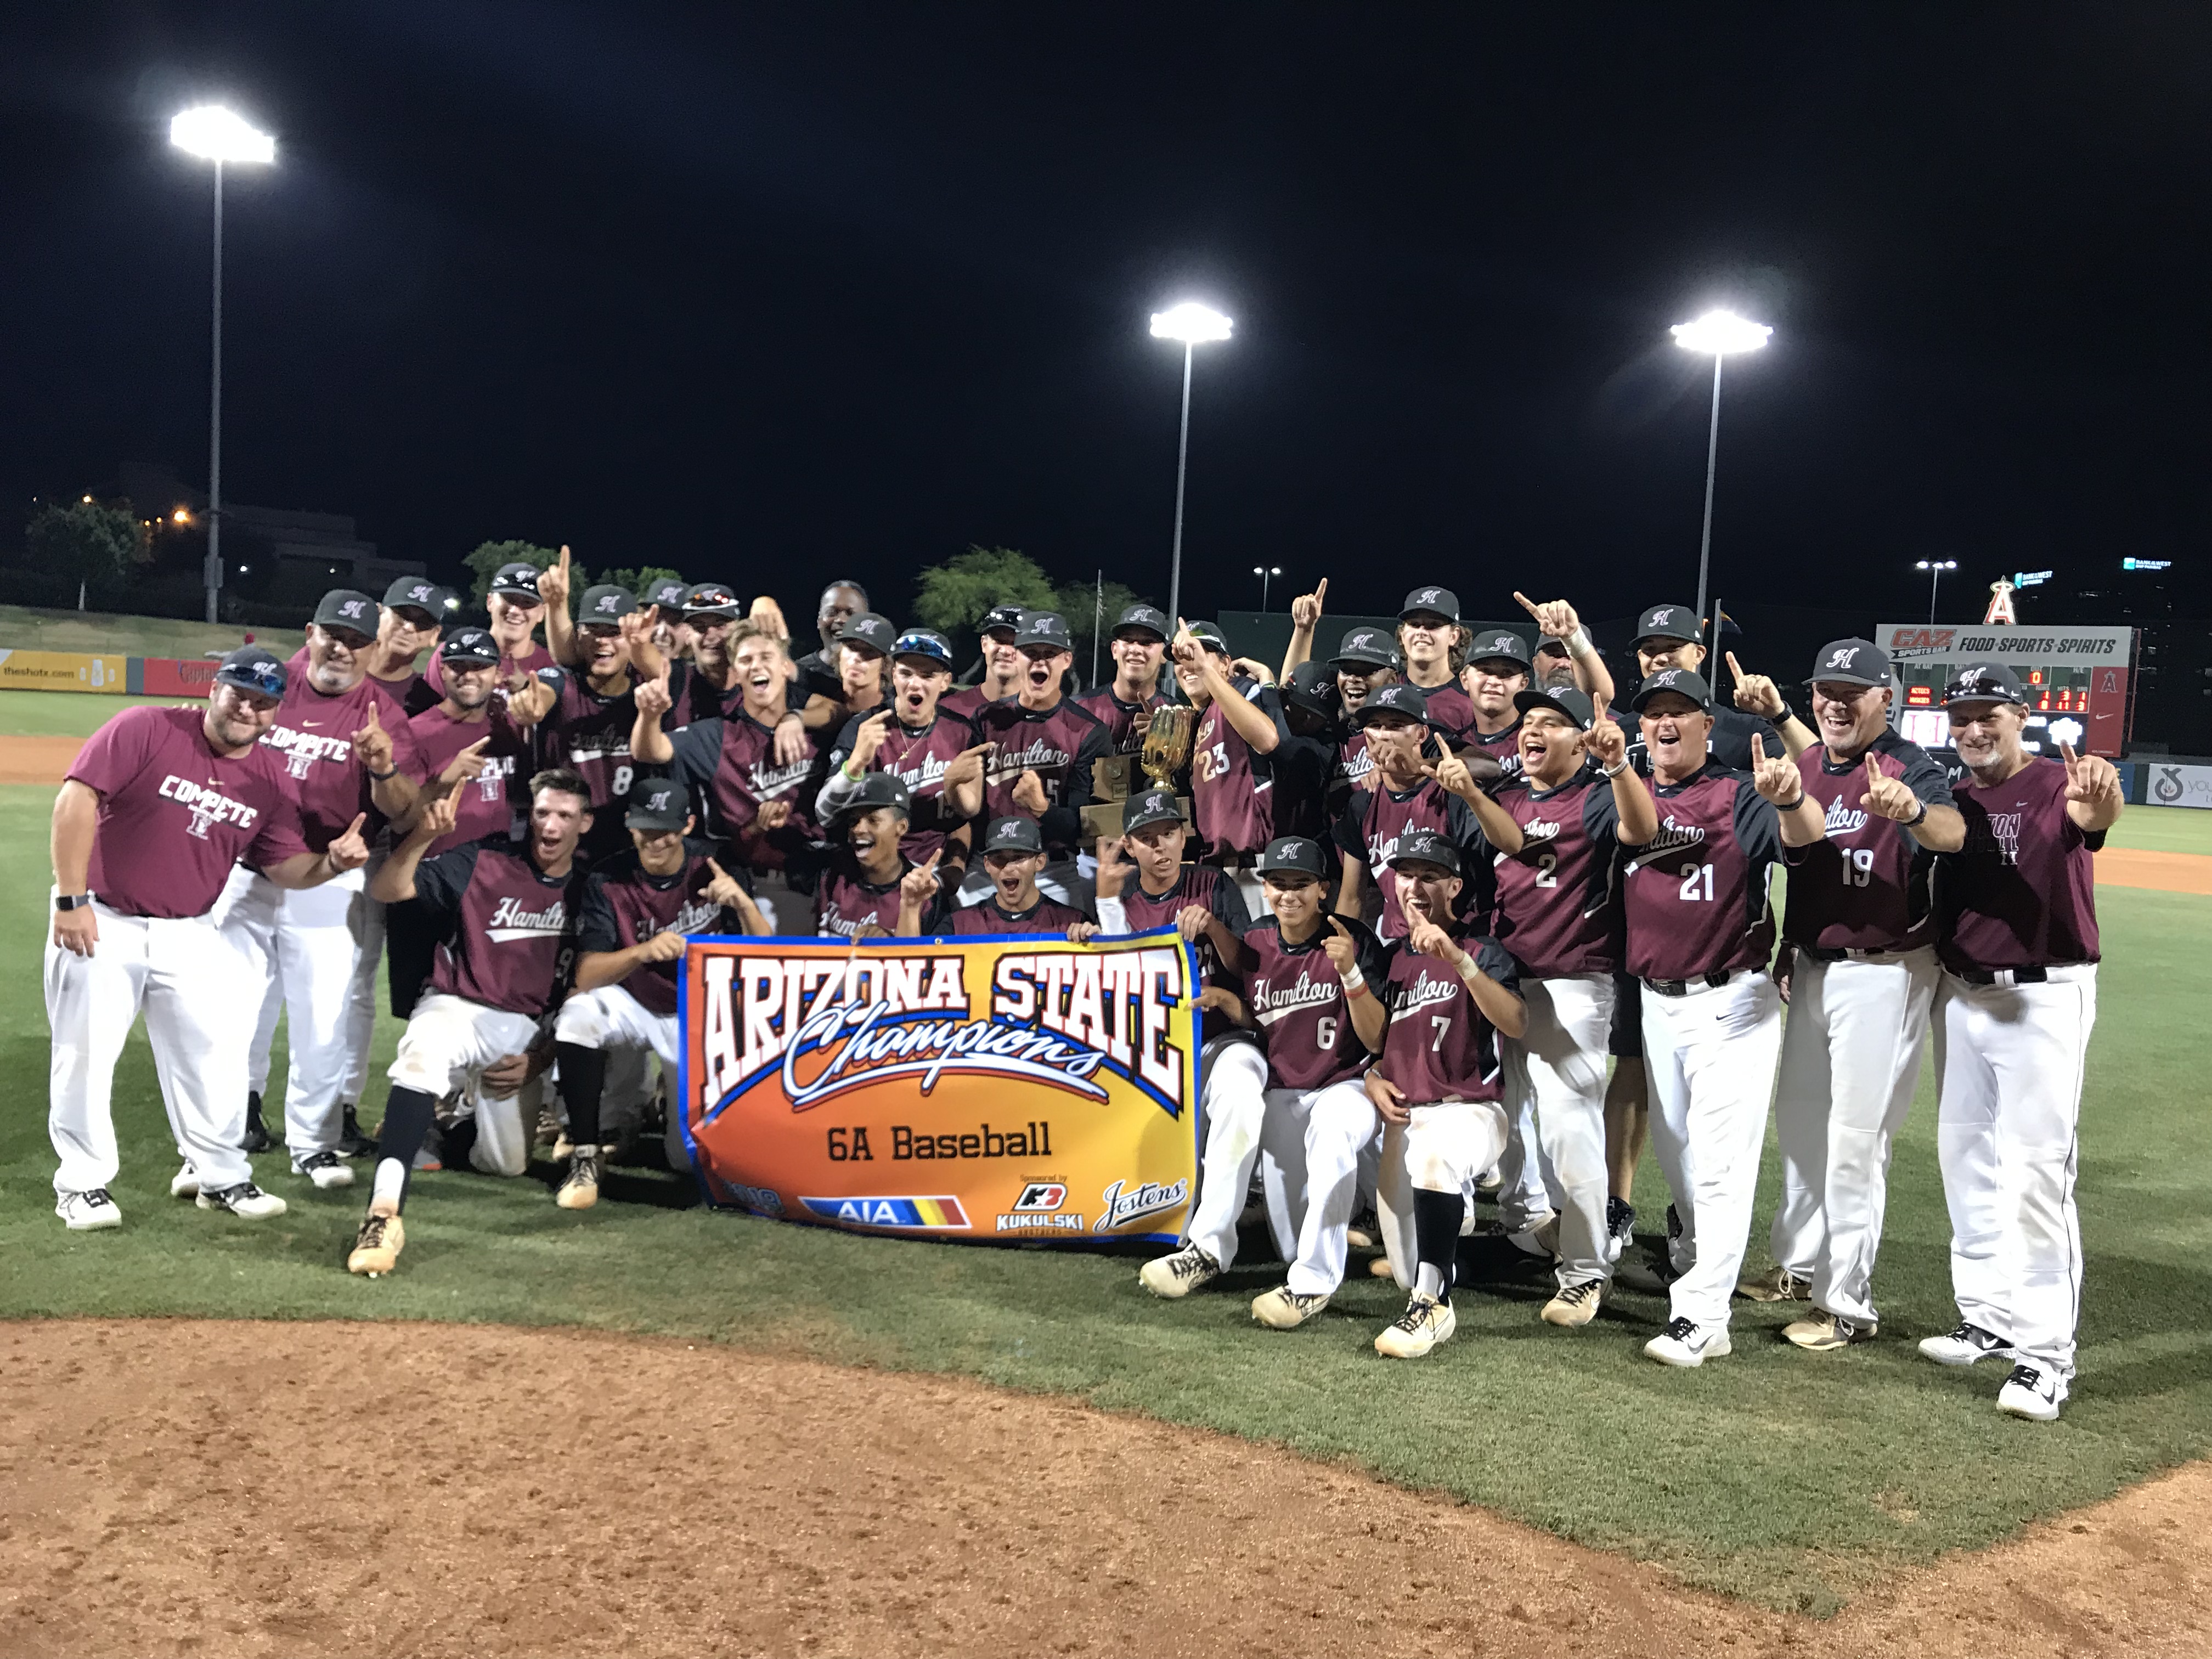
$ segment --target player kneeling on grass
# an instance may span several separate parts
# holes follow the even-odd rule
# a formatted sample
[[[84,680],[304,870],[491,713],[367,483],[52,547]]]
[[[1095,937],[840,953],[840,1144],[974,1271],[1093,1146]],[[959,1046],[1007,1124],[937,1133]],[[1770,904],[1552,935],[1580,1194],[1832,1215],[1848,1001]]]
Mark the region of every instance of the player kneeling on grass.
[[[561,1005],[554,1026],[560,1085],[573,1146],[567,1175],[554,1197],[566,1209],[588,1209],[597,1201],[600,1180],[600,1110],[610,1048],[653,1051],[670,1079],[678,1066],[678,969],[690,935],[744,933],[765,937],[771,928],[741,884],[708,855],[710,844],[689,838],[695,823],[682,787],[664,778],[637,787],[625,817],[635,852],[587,878],[578,928],[574,991]]]
[[[409,1020],[392,1067],[371,1201],[348,1262],[349,1271],[374,1277],[392,1270],[404,1242],[400,1217],[413,1160],[432,1126],[437,1100],[466,1085],[476,1094],[476,1133],[469,1161],[483,1173],[512,1176],[525,1173],[530,1142],[518,1092],[487,1095],[486,1068],[536,1046],[544,1018],[560,1003],[574,957],[573,929],[583,883],[576,850],[592,818],[589,786],[573,770],[552,768],[532,778],[529,830],[520,843],[494,836],[424,860],[425,849],[453,827],[455,804],[450,796],[433,804],[371,881],[370,896],[386,904],[416,897],[451,927],[424,994]]]
[[[120,1170],[111,1107],[113,1070],[135,1019],[143,1010],[164,1101],[183,1164],[170,1192],[250,1219],[283,1214],[286,1203],[258,1189],[243,1150],[247,1054],[258,999],[239,1000],[235,988],[250,965],[211,917],[235,865],[288,892],[319,885],[366,862],[360,815],[319,854],[308,851],[282,759],[258,740],[275,721],[289,682],[287,668],[267,652],[250,646],[224,657],[210,687],[206,708],[135,707],[109,720],[80,750],[54,801],[51,843],[56,884],[43,979],[51,1030],[49,1133],[57,1155],[56,1212],[71,1231],[118,1227],[121,1213],[107,1188]]]
[[[1382,1001],[1388,1022],[1380,1058],[1364,1077],[1364,1092],[1384,1124],[1376,1197],[1385,1246],[1396,1281],[1412,1294],[1405,1315],[1376,1338],[1375,1349],[1384,1357],[1421,1358],[1453,1334],[1456,1323],[1449,1299],[1468,1189],[1477,1176],[1499,1161],[1509,1139],[1497,1036],[1522,1037],[1527,1025],[1514,962],[1495,941],[1451,919],[1462,889],[1460,850],[1450,839],[1432,830],[1414,828],[1403,835],[1389,862],[1409,926],[1408,935],[1391,945]]]

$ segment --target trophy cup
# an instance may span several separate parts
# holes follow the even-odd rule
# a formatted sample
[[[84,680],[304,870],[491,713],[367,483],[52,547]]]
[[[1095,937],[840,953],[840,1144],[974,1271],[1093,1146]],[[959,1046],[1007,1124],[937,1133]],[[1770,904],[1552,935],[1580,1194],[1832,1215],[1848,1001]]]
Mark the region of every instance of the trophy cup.
[[[1139,754],[1139,767],[1156,787],[1173,789],[1173,775],[1189,762],[1197,712],[1188,705],[1170,704],[1153,710]]]

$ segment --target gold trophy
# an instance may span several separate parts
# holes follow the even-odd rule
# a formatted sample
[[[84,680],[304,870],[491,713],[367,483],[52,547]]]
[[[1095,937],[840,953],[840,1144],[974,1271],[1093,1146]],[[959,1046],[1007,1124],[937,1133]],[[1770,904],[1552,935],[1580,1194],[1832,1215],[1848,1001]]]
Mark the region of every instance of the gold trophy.
[[[1191,753],[1197,711],[1186,704],[1168,704],[1152,711],[1139,755],[1139,766],[1156,787],[1172,789],[1174,775],[1188,764]]]

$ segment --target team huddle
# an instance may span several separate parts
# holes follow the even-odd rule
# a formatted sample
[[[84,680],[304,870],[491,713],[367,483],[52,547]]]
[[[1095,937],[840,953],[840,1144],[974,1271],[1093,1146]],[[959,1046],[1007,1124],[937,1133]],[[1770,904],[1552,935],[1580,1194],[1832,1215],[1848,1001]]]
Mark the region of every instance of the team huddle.
[[[451,1164],[521,1176],[541,1112],[562,1120],[556,1204],[581,1211],[601,1196],[608,1104],[650,1095],[650,1056],[674,1089],[678,965],[690,935],[1113,934],[1177,927],[1198,956],[1204,1148],[1187,1241],[1139,1274],[1154,1295],[1182,1298],[1231,1268],[1253,1201],[1288,1271],[1251,1313],[1288,1331],[1328,1306],[1362,1237],[1408,1298],[1377,1352],[1418,1358],[1454,1335],[1454,1269],[1480,1194],[1495,1194],[1503,1232],[1554,1274],[1546,1324],[1587,1327],[1618,1279],[1668,1297],[1649,1358],[1686,1368],[1729,1354],[1732,1297],[1805,1302],[1786,1339],[1815,1353],[1877,1339],[1875,1277],[1890,1152],[1934,1036],[1958,1327],[1919,1346],[1940,1364],[2009,1359],[2001,1410],[2052,1419],[2069,1392],[2081,1279],[2074,1145],[2100,957],[2090,857],[2122,809],[2110,763],[2025,746],[2027,692],[2000,663],[1967,667],[1944,689],[1953,750],[1933,757],[1892,730],[1890,659],[1860,638],[1823,647],[1797,704],[1730,658],[1732,707],[1717,702],[1694,611],[1661,604],[1640,616],[1628,705],[1571,605],[1522,599],[1534,633],[1468,627],[1450,589],[1414,588],[1395,629],[1352,628],[1330,659],[1314,654],[1328,584],[1298,600],[1280,665],[1237,657],[1218,629],[1134,605],[1115,621],[1112,679],[1084,695],[1065,618],[1007,604],[981,619],[981,659],[963,676],[944,634],[895,625],[850,581],[824,590],[817,650],[796,656],[779,607],[717,583],[571,588],[566,549],[556,566],[501,568],[481,628],[446,625],[457,597],[421,579],[325,597],[291,660],[250,646],[222,659],[204,708],[126,709],[83,745],[54,806],[55,915],[46,962],[58,1216],[77,1231],[119,1225],[112,1073],[142,1011],[181,1164],[171,1194],[248,1220],[284,1212],[247,1162],[274,1142],[260,1109],[279,1014],[289,1031],[282,1132],[292,1175],[326,1190],[370,1179],[349,1270],[372,1278],[396,1268],[412,1176]],[[1784,1164],[1770,1273],[1743,1270],[1770,1101]],[[380,971],[404,1030],[374,1140],[361,1127]],[[1667,1226],[1646,1260],[1636,1243],[1633,1183],[1647,1136],[1668,1187]]]

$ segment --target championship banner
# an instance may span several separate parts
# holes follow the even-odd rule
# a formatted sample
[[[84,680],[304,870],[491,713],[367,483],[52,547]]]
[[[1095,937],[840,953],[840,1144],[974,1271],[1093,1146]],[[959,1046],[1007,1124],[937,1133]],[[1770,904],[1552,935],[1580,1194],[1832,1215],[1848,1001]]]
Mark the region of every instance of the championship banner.
[[[1195,956],[1177,932],[1172,929],[1074,946],[1058,934],[866,942],[714,937],[690,940],[681,977],[683,1131],[709,1201],[785,1219],[876,1233],[971,1241],[1178,1240],[1194,1198],[1199,1142]]]

